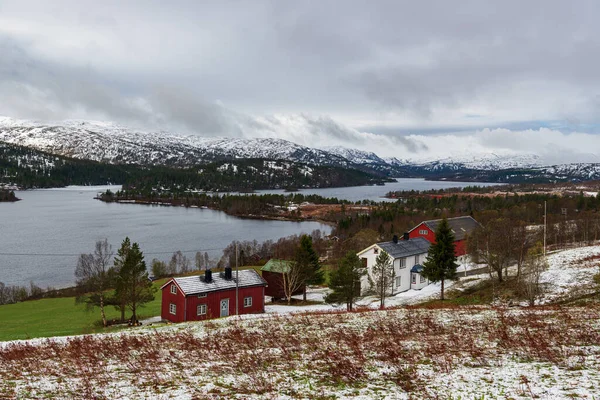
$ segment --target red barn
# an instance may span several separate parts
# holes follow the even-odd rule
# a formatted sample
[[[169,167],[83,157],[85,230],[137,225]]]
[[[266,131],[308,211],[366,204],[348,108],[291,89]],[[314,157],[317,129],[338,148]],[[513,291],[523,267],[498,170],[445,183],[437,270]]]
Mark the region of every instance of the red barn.
[[[264,294],[273,298],[274,299],[281,299],[286,297],[285,294],[283,282],[283,274],[289,272],[291,267],[291,261],[275,259],[270,259],[261,269],[262,277],[267,283],[267,287]],[[303,284],[302,287],[298,288],[293,294],[294,295],[303,293],[305,288]]]
[[[174,322],[195,321],[236,315],[236,307],[239,314],[264,313],[264,291],[266,283],[255,270],[243,270],[236,273],[232,272],[231,268],[226,268],[224,272],[213,274],[211,270],[207,270],[204,275],[175,278],[170,279],[161,287],[162,295],[161,315],[162,319]],[[236,299],[240,304],[236,306]]]
[[[461,256],[466,254],[466,237],[481,225],[471,216],[461,216],[463,217],[448,218],[447,220],[452,231],[455,237],[455,252],[456,256]],[[408,238],[423,237],[431,243],[435,243],[435,232],[439,224],[443,220],[439,219],[435,220],[424,221],[408,232]]]

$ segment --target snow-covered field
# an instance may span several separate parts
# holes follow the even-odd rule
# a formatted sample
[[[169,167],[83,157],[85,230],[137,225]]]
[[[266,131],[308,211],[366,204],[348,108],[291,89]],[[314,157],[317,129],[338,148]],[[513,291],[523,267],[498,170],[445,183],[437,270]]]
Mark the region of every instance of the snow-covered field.
[[[201,323],[187,323],[155,328],[141,328],[125,333],[6,343],[0,349],[0,398],[146,398],[169,399],[218,398],[261,398],[270,399],[315,398],[405,399],[412,398],[476,399],[485,398],[541,398],[546,399],[585,398],[592,399],[600,387],[600,308],[520,308],[462,307],[441,309],[420,309],[410,308],[352,313],[339,312],[280,315],[265,314],[243,319],[230,318]]]
[[[320,303],[307,306],[266,305],[266,313],[194,323],[143,326],[120,334],[106,334],[0,343],[0,398],[105,398],[136,399],[254,398],[275,399],[309,398],[452,399],[564,399],[569,398],[598,399],[600,391],[600,305],[534,307],[449,306],[438,308],[393,307],[421,302],[439,296],[439,285],[431,285],[420,291],[408,291],[386,299],[387,310],[376,310],[380,303],[374,298],[362,299],[359,312],[346,313],[343,308]],[[548,256],[549,269],[541,276],[548,287],[542,303],[563,299],[568,295],[588,292],[600,258],[600,245],[555,252]],[[484,274],[454,283],[448,282],[447,288],[460,289],[490,277]],[[308,292],[308,300],[320,302],[326,293],[326,288]]]

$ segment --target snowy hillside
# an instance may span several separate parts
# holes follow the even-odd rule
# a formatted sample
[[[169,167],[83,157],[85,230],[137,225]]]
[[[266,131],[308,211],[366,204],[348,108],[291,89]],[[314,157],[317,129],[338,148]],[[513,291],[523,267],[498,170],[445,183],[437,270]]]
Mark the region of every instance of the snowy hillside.
[[[309,148],[281,139],[266,138],[260,139],[212,138],[196,136],[178,136],[163,132],[145,132],[129,129],[118,125],[97,122],[77,121],[69,121],[59,124],[41,124],[4,118],[0,118],[0,141],[35,148],[43,151],[76,158],[115,163],[155,164],[168,165],[189,165],[204,161],[222,159],[255,158],[278,159],[320,165],[348,166],[348,160],[321,150]]]
[[[339,146],[318,148],[312,148],[277,138],[223,138],[179,135],[167,132],[149,132],[133,129],[110,123],[82,121],[67,121],[56,124],[46,124],[0,117],[0,141],[33,148],[54,154],[111,163],[153,165],[188,166],[217,160],[252,159],[265,159],[282,160],[309,164],[361,169],[366,172],[395,177],[426,177],[432,179],[447,179],[452,180],[514,182],[534,179],[557,180],[581,180],[600,179],[600,164],[572,164],[544,166],[539,155],[509,152],[501,153],[471,153],[467,150],[459,154],[451,154],[441,159],[432,158],[422,151],[417,158],[405,155],[384,159],[372,152]],[[519,173],[499,175],[491,172],[519,169]]]

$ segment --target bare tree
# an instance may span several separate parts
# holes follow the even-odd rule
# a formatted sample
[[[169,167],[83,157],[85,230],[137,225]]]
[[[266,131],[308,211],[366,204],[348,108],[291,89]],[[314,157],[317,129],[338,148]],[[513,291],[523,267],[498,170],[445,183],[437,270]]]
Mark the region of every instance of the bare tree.
[[[527,255],[523,268],[522,283],[523,288],[530,306],[534,306],[536,301],[543,293],[543,285],[540,283],[541,275],[548,267],[547,263],[543,256],[543,250],[542,246],[539,242],[535,247],[531,248]]]
[[[107,322],[104,308],[105,304],[105,291],[110,288],[112,280],[111,268],[109,267],[111,259],[113,255],[112,247],[105,238],[104,240],[96,241],[94,254],[81,254],[75,271],[76,283],[80,293],[77,299],[86,303],[91,307],[97,305],[100,309],[103,325],[107,327]]]
[[[178,274],[184,274],[190,271],[190,262],[188,258],[179,250],[174,253],[168,265],[168,273],[172,276]]]
[[[285,268],[282,274],[282,283],[284,294],[286,298],[288,305],[291,303],[291,299],[293,294],[304,287],[306,279],[305,272],[302,267],[302,266],[295,262],[290,262],[289,267]]]

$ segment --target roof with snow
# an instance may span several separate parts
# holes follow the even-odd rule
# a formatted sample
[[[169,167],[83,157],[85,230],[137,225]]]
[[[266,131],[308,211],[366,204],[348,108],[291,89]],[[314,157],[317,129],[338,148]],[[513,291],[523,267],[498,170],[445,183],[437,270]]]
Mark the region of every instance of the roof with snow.
[[[204,281],[205,275],[200,275],[174,278],[163,285],[161,289],[173,281],[179,286],[184,295],[190,295],[232,289],[236,289],[236,271],[232,271],[232,279],[225,279],[224,273],[212,273],[212,281],[208,283]],[[237,272],[238,276],[239,288],[257,286],[265,286],[266,282],[254,269],[242,270]]]
[[[291,261],[276,259],[270,259],[261,269],[261,271],[264,271],[280,273],[286,273],[290,271],[291,263]]]
[[[411,272],[416,273],[420,273],[422,272],[424,268],[423,266],[419,264],[415,264],[411,269]]]
[[[418,237],[407,240],[400,240],[396,243],[393,241],[387,242],[377,243],[378,248],[379,247],[387,253],[393,258],[401,258],[424,253],[428,251],[430,244],[431,243],[422,237]]]
[[[477,228],[481,226],[475,219],[470,216],[460,216],[462,217],[448,218],[447,220],[456,240],[463,240],[466,236],[472,232]],[[441,218],[436,220],[422,221],[423,225],[424,224],[434,232],[435,232],[442,220]],[[415,227],[413,230],[417,228]]]

